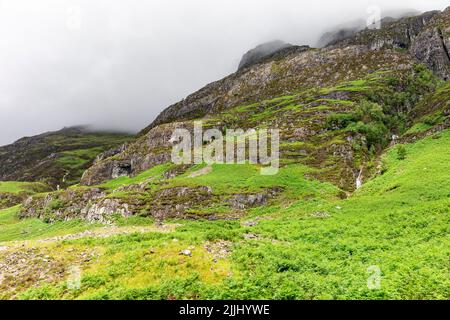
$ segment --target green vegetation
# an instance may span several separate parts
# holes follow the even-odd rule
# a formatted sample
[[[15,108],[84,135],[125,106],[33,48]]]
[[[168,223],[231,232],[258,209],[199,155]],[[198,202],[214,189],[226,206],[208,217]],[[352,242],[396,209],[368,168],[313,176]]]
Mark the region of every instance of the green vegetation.
[[[433,127],[433,126],[428,124],[422,123],[417,123],[414,125],[404,133],[409,134],[420,133],[425,132]]]
[[[450,114],[449,112],[450,108],[450,82],[447,81],[436,89],[434,92],[427,95],[415,106],[411,112],[411,114],[415,119],[414,124],[407,130],[406,134],[419,134],[425,132],[438,125],[441,125],[449,120]]]
[[[102,253],[98,260],[84,267],[80,289],[68,289],[66,281],[49,283],[23,291],[18,297],[28,299],[82,298],[87,299],[370,299],[449,299],[448,263],[450,256],[448,236],[450,204],[448,146],[450,142],[450,130],[411,144],[402,145],[408,155],[404,160],[398,160],[398,147],[390,148],[383,158],[385,172],[367,183],[347,200],[337,200],[334,187],[303,179],[307,171],[301,166],[287,166],[276,177],[261,177],[256,168],[249,165],[235,166],[214,166],[212,173],[189,179],[189,173],[202,168],[197,166],[173,181],[173,185],[212,185],[213,189],[224,192],[231,189],[253,191],[265,186],[277,185],[285,187],[291,195],[297,194],[297,201],[287,195],[283,200],[264,207],[251,209],[241,221],[174,220],[165,222],[179,224],[175,231],[166,233],[138,233],[107,238],[86,238],[65,241],[59,244],[61,250],[74,247],[85,251],[96,250]],[[57,223],[48,227],[53,229],[38,233],[36,226],[28,235],[16,236],[6,228],[14,225],[12,215],[15,209],[10,209],[0,214],[2,240],[46,236],[75,228],[87,228],[79,222]],[[134,217],[129,220],[121,218],[120,225],[151,225],[153,220]],[[380,288],[371,290],[366,283],[374,273],[373,269],[380,272]],[[44,224],[35,220],[24,220],[16,227],[16,234],[25,227],[20,224]],[[190,248],[191,256],[179,255],[180,251]],[[221,257],[216,256],[216,247],[226,251]],[[161,167],[145,176],[157,175],[162,171]],[[254,226],[245,226],[244,221],[257,221]]]
[[[45,184],[41,183],[22,182],[14,181],[0,181],[0,193],[3,193],[18,194],[23,192],[28,193],[42,192],[48,189],[48,188]]]
[[[50,190],[49,186],[45,185],[44,183],[34,182],[3,181],[0,181],[0,209],[7,208],[18,204],[25,199],[31,195],[48,191]]]
[[[111,180],[101,185],[100,187],[112,190],[124,186],[134,184],[138,184],[149,180],[153,180],[157,181],[158,179],[162,178],[163,173],[169,169],[171,165],[169,164],[162,164],[164,165],[159,165],[152,168],[146,171],[145,171],[134,177],[123,176],[113,180]]]
[[[58,236],[80,232],[100,226],[99,224],[90,224],[78,220],[74,220],[66,222],[58,222],[51,224],[45,222],[39,219],[31,219],[19,220],[17,215],[20,208],[20,206],[16,206],[4,210],[0,210],[0,242],[5,242],[23,240],[30,240]]]
[[[82,168],[86,163],[90,162],[99,154],[104,151],[102,148],[95,147],[97,148],[84,149],[68,151],[62,152],[61,157],[57,159],[58,163],[66,167],[73,169]]]
[[[339,190],[330,184],[324,184],[317,181],[312,181],[305,178],[305,174],[313,171],[304,165],[291,165],[280,168],[278,175],[261,175],[258,166],[247,164],[235,165],[217,164],[212,166],[213,169],[211,173],[193,178],[189,177],[190,173],[198,170],[201,166],[194,167],[184,174],[172,179],[165,187],[169,188],[179,186],[210,186],[216,195],[243,193],[253,193],[270,188],[279,187],[284,190],[284,196],[297,199],[306,193],[310,194],[319,193],[336,194]]]
[[[83,173],[93,162],[100,153],[117,147],[126,142],[131,140],[132,136],[125,134],[102,132],[92,132],[89,128],[77,127],[73,127],[32,137],[26,137],[8,146],[0,147],[0,162],[10,164],[0,167],[0,179],[6,176],[8,180],[25,181],[38,181],[46,183],[56,189],[57,186],[66,187],[78,183]]]
[[[406,157],[407,153],[406,149],[403,145],[399,145],[397,148],[397,159],[400,160],[404,160]]]
[[[242,95],[245,86],[235,89],[241,105],[230,108],[221,108],[221,103],[230,105],[234,99],[231,94],[218,97],[215,114],[204,117],[205,127],[220,128],[224,133],[229,128],[279,128],[281,133],[281,166],[277,175],[265,176],[260,174],[261,167],[252,164],[178,166],[167,163],[153,167],[136,175],[120,177],[92,187],[77,185],[82,173],[100,153],[129,140],[127,135],[91,133],[73,129],[41,136],[35,150],[27,150],[31,164],[46,158],[45,167],[23,166],[37,178],[48,180],[55,186],[62,182],[67,189],[49,193],[33,188],[34,198],[19,205],[0,210],[0,264],[14,258],[22,270],[30,267],[33,271],[12,281],[10,276],[0,283],[0,298],[45,299],[450,299],[449,263],[450,163],[449,159],[450,131],[447,125],[450,87],[438,79],[423,65],[408,65],[405,53],[376,51],[373,55],[396,58],[395,67],[401,62],[404,68],[392,68],[386,61],[371,63],[371,56],[364,56],[364,70],[359,70],[362,62],[336,60],[338,71],[320,84],[308,74],[303,78],[296,74],[283,78],[290,68],[281,59],[272,65],[271,76],[281,78],[268,83],[266,88]],[[114,155],[113,160],[138,159],[145,152],[163,153],[170,147],[135,143],[121,155]],[[0,182],[0,193],[21,194],[30,188],[26,183]],[[70,268],[75,265],[81,269],[81,286],[74,288],[67,284]],[[103,225],[74,219],[87,212],[101,215],[109,221]],[[45,272],[44,278],[33,281],[35,263]],[[388,147],[394,134],[400,137],[396,141],[415,141]],[[360,171],[364,185],[355,192],[355,180]],[[200,108],[185,118],[203,117],[206,113]],[[119,215],[123,204],[134,216]],[[380,286],[375,288],[367,285],[375,275]],[[57,149],[53,154],[38,153],[49,146]],[[42,219],[18,219],[20,209],[23,216],[38,216]],[[329,70],[314,69],[319,74],[330,74]],[[148,137],[141,135],[137,141],[142,142]],[[279,87],[280,81],[291,82]]]

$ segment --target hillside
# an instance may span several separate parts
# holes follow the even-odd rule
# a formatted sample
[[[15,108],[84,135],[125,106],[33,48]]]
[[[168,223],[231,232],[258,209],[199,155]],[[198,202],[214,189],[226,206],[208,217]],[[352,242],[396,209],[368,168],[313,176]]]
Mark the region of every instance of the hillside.
[[[380,30],[363,30],[321,49],[293,45],[270,53],[225,78],[209,85],[166,109],[134,139],[124,146],[76,167],[72,186],[53,192],[34,191],[21,204],[0,210],[0,297],[4,299],[394,299],[450,299],[448,265],[449,260],[450,166],[450,118],[449,49],[450,10],[387,21]],[[260,175],[261,164],[175,164],[171,162],[172,132],[178,128],[194,131],[194,121],[201,121],[204,127],[224,132],[230,128],[280,128],[280,169],[276,175]],[[111,137],[105,140],[119,146],[127,137]],[[68,150],[61,150],[55,161],[61,161]],[[75,143],[77,150],[92,149]],[[10,183],[3,188],[21,188]],[[207,149],[212,141],[200,147]]]
[[[45,182],[54,188],[58,186],[63,187],[79,182],[83,171],[89,167],[100,153],[118,147],[131,139],[130,135],[116,133],[98,132],[87,127],[71,127],[54,132],[50,132],[31,137],[25,137],[7,146],[0,147],[0,161],[2,165],[0,169],[0,181],[14,181]]]
[[[24,182],[12,181],[4,182],[0,181],[0,209],[12,207],[13,206],[19,204],[25,200],[30,196],[34,194],[49,191],[52,189],[49,186],[43,183],[39,182]]]
[[[301,178],[304,167],[294,165],[283,169],[278,181],[290,186],[292,196],[264,207],[252,209],[237,220],[167,220],[162,224],[153,225],[153,220],[144,218],[115,218],[116,227],[105,227],[76,220],[48,224],[36,219],[16,220],[17,208],[0,211],[0,239],[3,243],[0,263],[13,262],[26,258],[36,262],[21,263],[19,268],[6,268],[2,285],[3,299],[12,297],[29,299],[78,298],[101,299],[246,299],[449,299],[448,262],[448,222],[450,204],[448,147],[450,143],[450,130],[442,132],[406,146],[407,159],[399,160],[396,147],[390,148],[383,157],[383,174],[370,181],[347,200],[339,200],[336,187]],[[250,168],[231,168],[215,166],[209,176],[194,178],[193,183],[220,186],[239,188],[243,185],[257,187],[266,183],[258,182],[259,174]],[[67,279],[72,265],[83,269],[80,289],[68,289]],[[381,290],[369,290],[366,285],[367,279],[378,267],[381,273]],[[19,248],[25,239],[47,239],[27,241],[27,249]],[[187,249],[189,254],[179,254]]]

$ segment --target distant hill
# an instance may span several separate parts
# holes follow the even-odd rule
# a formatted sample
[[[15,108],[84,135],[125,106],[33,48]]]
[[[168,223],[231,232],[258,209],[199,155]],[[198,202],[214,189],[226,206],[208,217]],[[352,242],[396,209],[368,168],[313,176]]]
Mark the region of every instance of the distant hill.
[[[88,168],[99,154],[107,150],[117,147],[130,140],[131,136],[123,133],[99,132],[83,126],[78,126],[63,129],[55,132],[50,132],[35,136],[22,138],[12,144],[0,148],[0,181],[38,181],[47,183],[53,187],[70,185],[78,182],[84,170]]]

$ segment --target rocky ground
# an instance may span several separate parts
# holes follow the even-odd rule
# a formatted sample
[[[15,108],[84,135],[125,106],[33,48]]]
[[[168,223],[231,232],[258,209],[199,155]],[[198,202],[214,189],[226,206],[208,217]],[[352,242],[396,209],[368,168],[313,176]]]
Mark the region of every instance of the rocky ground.
[[[155,226],[142,226],[118,227],[112,226],[89,230],[78,233],[52,237],[32,241],[30,240],[9,242],[0,246],[0,284],[1,296],[6,295],[13,299],[15,298],[14,292],[40,286],[44,283],[56,282],[65,280],[70,281],[71,273],[74,267],[81,269],[85,269],[94,261],[98,259],[101,254],[98,250],[92,249],[88,250],[84,249],[81,250],[72,246],[64,245],[65,241],[80,239],[104,239],[115,236],[154,232],[159,233],[165,233],[172,232],[178,225],[157,225]]]

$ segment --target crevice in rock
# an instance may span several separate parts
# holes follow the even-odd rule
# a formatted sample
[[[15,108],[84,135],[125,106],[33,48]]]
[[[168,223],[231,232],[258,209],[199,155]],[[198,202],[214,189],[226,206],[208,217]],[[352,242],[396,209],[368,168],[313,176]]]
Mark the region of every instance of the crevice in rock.
[[[445,43],[443,34],[441,29],[438,28],[438,34],[441,41],[441,43],[444,49],[444,51],[446,54],[447,60],[450,61],[450,55],[449,50],[446,45]]]
[[[407,28],[406,29],[406,34],[408,41],[408,48],[410,48],[412,43],[412,39],[409,27]]]

